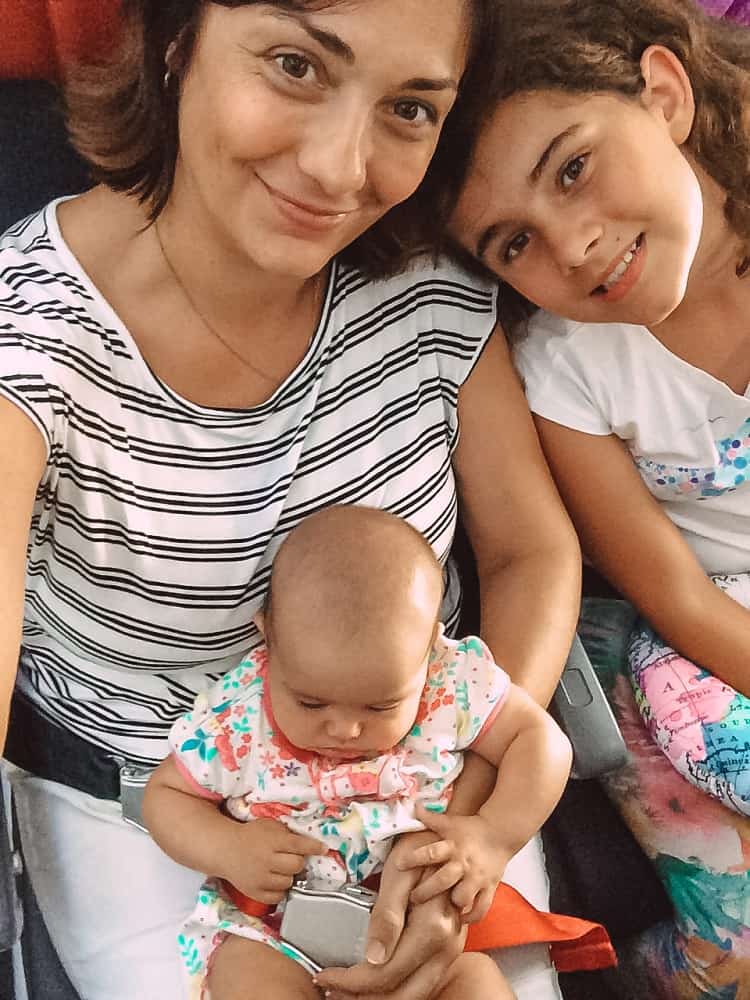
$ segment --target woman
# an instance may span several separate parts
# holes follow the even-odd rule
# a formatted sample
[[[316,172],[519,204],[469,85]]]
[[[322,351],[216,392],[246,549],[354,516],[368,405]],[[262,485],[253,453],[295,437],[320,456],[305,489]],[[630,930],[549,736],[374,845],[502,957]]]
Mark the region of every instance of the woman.
[[[86,998],[180,995],[174,930],[192,902],[198,878],[166,860],[143,834],[122,822],[130,788],[166,753],[165,733],[199,688],[260,641],[251,617],[261,604],[273,555],[289,529],[313,509],[337,502],[370,503],[409,518],[446,561],[456,520],[456,483],[481,576],[484,635],[499,660],[542,702],[549,698],[569,643],[576,604],[579,555],[544,467],[501,341],[490,339],[495,293],[453,267],[418,264],[396,278],[410,250],[430,239],[460,178],[472,119],[457,93],[481,93],[481,72],[495,31],[491,4],[479,0],[262,3],[132,0],[119,59],[70,90],[71,134],[102,184],[81,198],[63,201],[8,230],[0,251],[3,298],[0,347],[0,455],[6,486],[0,499],[2,616],[0,732],[20,656],[10,758],[37,776],[15,775],[16,799],[27,864],[55,944],[72,979]],[[413,908],[405,934],[394,914],[403,885],[391,868],[374,926],[388,963],[342,977],[341,988],[414,1000],[429,997],[460,944],[459,929],[445,900]],[[458,607],[455,574],[448,563],[444,617],[455,623]]]

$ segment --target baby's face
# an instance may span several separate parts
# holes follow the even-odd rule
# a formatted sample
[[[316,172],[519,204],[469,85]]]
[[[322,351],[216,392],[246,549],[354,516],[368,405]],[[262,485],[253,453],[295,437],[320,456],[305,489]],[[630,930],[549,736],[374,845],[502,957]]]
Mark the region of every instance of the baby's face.
[[[308,656],[290,655],[292,650],[274,642],[269,648],[269,691],[276,725],[292,745],[337,760],[370,758],[390,749],[400,742],[412,727],[416,718],[434,637],[434,630],[420,635],[393,636],[368,648],[346,649],[324,649],[324,643],[310,643]]]

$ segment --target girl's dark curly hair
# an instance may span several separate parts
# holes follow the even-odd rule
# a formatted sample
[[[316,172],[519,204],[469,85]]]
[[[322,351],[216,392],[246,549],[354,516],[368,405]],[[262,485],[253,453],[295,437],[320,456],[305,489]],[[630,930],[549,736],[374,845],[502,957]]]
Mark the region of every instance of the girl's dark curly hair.
[[[93,180],[137,197],[147,208],[150,221],[154,221],[165,207],[172,188],[178,149],[179,76],[189,67],[204,9],[211,3],[234,8],[263,2],[289,10],[321,10],[347,0],[122,0],[123,27],[120,44],[112,57],[98,65],[78,67],[65,83],[68,129],[73,144],[90,166]],[[467,64],[456,103],[446,121],[427,174],[417,191],[362,235],[341,256],[373,278],[386,276],[404,268],[417,252],[436,252],[466,173],[481,111],[470,95],[485,93],[492,69],[492,55],[499,38],[496,0],[465,0],[469,30]],[[166,86],[164,81],[167,59],[173,76]]]
[[[636,99],[645,85],[640,72],[640,58],[647,47],[656,43],[670,49],[680,59],[692,84],[696,108],[695,121],[685,147],[691,156],[726,192],[724,211],[728,223],[739,236],[748,255],[750,245],[750,29],[707,16],[692,0],[498,0],[502,27],[493,65],[494,71],[487,96],[492,106],[518,93],[554,89],[578,93],[615,91]],[[509,287],[504,287],[500,296],[500,318],[508,336],[519,335],[535,307]]]

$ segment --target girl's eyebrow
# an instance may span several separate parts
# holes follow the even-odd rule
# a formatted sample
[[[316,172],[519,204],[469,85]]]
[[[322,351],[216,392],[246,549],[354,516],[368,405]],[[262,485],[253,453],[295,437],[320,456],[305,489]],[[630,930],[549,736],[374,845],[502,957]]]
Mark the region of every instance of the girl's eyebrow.
[[[554,137],[548,145],[542,154],[529,175],[532,185],[538,182],[542,175],[551,157],[560,144],[580,129],[581,123],[575,123]]]

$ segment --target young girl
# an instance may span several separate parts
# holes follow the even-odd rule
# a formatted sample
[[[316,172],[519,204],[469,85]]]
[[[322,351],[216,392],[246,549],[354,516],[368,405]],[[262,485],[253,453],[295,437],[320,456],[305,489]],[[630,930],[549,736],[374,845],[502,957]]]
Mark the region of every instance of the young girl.
[[[628,818],[658,863],[679,913],[682,954],[662,958],[675,976],[669,995],[725,997],[750,988],[750,882],[747,867],[750,846],[750,566],[750,30],[710,18],[689,0],[540,0],[524,5],[507,0],[493,92],[497,107],[478,144],[472,173],[452,225],[461,245],[502,280],[506,333],[521,336],[515,353],[544,447],[589,558],[643,614],[629,643],[629,665],[638,706],[651,735],[683,778],[738,814],[713,807],[678,781],[669,784],[653,756],[641,755],[638,798],[652,797],[639,810],[629,801]],[[637,996],[667,995],[664,976],[656,976]],[[721,966],[714,979],[705,970]]]
[[[406,522],[382,511],[363,507],[332,507],[310,517],[290,533],[276,555],[263,621],[266,643],[194,704],[194,710],[174,725],[170,740],[172,754],[155,772],[147,791],[144,813],[156,842],[180,863],[222,876],[207,882],[180,939],[194,997],[203,997],[207,981],[212,1000],[246,997],[249,978],[266,983],[264,997],[296,999],[318,995],[308,971],[285,952],[272,916],[258,915],[256,904],[277,905],[303,867],[313,888],[334,888],[361,881],[379,871],[396,834],[429,826],[445,839],[414,851],[407,866],[439,865],[413,892],[417,902],[453,887],[452,900],[468,923],[486,914],[509,858],[540,828],[562,792],[571,762],[568,742],[552,719],[499,668],[480,639],[448,640],[438,622],[443,572],[426,540]],[[469,746],[499,769],[495,791],[474,817],[430,816],[425,807],[443,812]],[[461,955],[438,993],[441,1000],[513,998],[493,960],[484,955]]]

